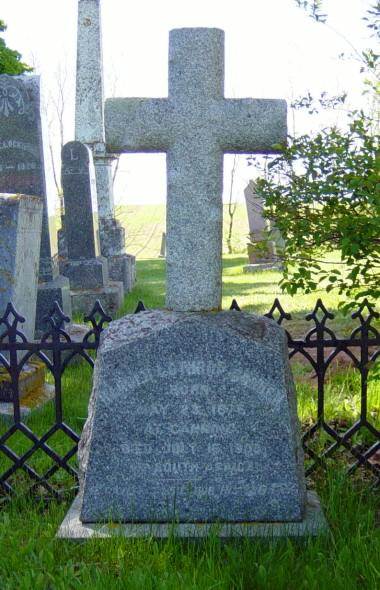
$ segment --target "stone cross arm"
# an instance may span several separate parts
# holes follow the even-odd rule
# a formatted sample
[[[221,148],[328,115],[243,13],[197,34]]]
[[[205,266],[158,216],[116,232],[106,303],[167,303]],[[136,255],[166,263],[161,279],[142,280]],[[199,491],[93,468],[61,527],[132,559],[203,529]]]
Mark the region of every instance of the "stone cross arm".
[[[168,152],[179,144],[193,144],[201,141],[224,153],[268,153],[276,151],[275,145],[286,141],[286,118],[287,106],[285,100],[263,99],[211,99],[201,105],[187,104],[180,103],[170,97],[168,99],[132,98],[107,99],[106,110],[107,150],[117,153],[140,152]]]

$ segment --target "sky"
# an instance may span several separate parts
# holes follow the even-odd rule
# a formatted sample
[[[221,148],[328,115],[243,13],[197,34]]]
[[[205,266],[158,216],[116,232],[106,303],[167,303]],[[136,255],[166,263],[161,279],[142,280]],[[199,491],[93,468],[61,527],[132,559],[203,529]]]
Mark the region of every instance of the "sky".
[[[199,26],[222,28],[225,32],[226,74],[225,97],[284,98],[291,102],[295,97],[304,95],[309,91],[316,96],[325,90],[333,95],[349,92],[349,104],[360,105],[362,84],[359,64],[352,59],[343,60],[338,57],[342,52],[349,54],[353,51],[346,39],[360,50],[369,46],[368,33],[361,20],[371,0],[326,0],[324,7],[329,16],[328,26],[314,22],[291,0],[192,0],[188,3],[181,0],[102,0],[105,96],[167,96],[168,34],[172,28]],[[74,140],[74,114],[77,0],[1,0],[0,17],[9,25],[5,37],[7,44],[21,52],[25,60],[34,65],[41,76],[46,98],[56,92],[56,79],[59,71],[67,72],[65,122],[65,141]],[[166,202],[165,155],[138,155],[122,156],[115,188],[115,202],[128,205]],[[344,119],[344,112],[329,112],[320,117],[296,114],[295,122],[289,115],[289,131],[307,132]],[[242,201],[244,188],[254,173],[245,156],[239,156],[234,185],[234,199]],[[228,199],[232,156],[225,156],[224,200]]]

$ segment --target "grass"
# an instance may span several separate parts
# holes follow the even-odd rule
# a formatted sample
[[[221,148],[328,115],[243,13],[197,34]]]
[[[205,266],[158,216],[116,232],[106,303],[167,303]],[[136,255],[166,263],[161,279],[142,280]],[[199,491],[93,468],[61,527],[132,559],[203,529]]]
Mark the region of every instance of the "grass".
[[[292,590],[299,589],[338,590],[375,589],[380,587],[380,505],[378,491],[373,490],[361,473],[350,479],[342,473],[347,461],[346,453],[341,452],[338,460],[330,461],[327,473],[318,472],[309,483],[320,495],[330,527],[329,535],[301,543],[289,540],[270,543],[246,540],[224,543],[213,537],[200,542],[115,539],[78,544],[55,539],[55,534],[71,502],[73,481],[66,472],[58,471],[53,479],[56,488],[69,490],[64,500],[37,503],[24,493],[28,478],[21,470],[15,473],[12,482],[18,495],[9,502],[4,501],[0,516],[0,590],[10,590],[127,589],[247,589]],[[242,308],[262,313],[268,310],[278,292],[279,273],[269,272],[245,275],[241,272],[246,257],[234,256],[224,259],[224,274],[223,307],[228,308],[233,297],[237,298]],[[326,418],[338,424],[352,425],[358,415],[360,404],[360,386],[357,374],[347,367],[332,371],[326,387]],[[67,423],[79,433],[86,418],[88,398],[91,387],[91,370],[83,363],[70,368],[64,375],[63,384],[64,417]],[[133,292],[127,296],[122,313],[133,311],[139,298],[150,308],[165,306],[165,265],[161,259],[138,260],[138,283]],[[315,419],[316,405],[315,382],[304,364],[294,364],[300,417],[305,427]],[[302,334],[307,324],[302,318],[313,306],[316,299],[315,295],[293,298],[280,296],[285,308],[295,316],[295,330]],[[55,422],[54,405],[50,403],[30,417],[27,423],[35,433],[41,435]],[[380,387],[378,382],[370,381],[368,403],[373,424],[380,428]],[[50,446],[62,455],[70,450],[72,443],[63,433],[57,433],[48,441]],[[40,450],[28,461],[40,474],[52,465],[51,460]],[[22,434],[15,434],[6,442],[17,453],[25,452],[31,444]],[[332,312],[337,309],[338,301],[332,293],[322,297]],[[338,329],[345,331],[350,329],[349,320],[338,314]],[[3,455],[0,459],[0,472],[12,464]],[[356,438],[365,445],[371,442],[367,434],[362,432]],[[315,443],[320,450],[328,441],[323,434]],[[0,423],[0,434],[7,428]]]
[[[117,217],[121,223],[127,228],[127,239],[126,241],[127,251],[141,259],[157,258],[160,252],[162,233],[166,231],[166,207],[163,203],[158,205],[144,205],[118,206],[116,213]],[[238,203],[234,218],[232,244],[234,252],[246,253],[246,249],[247,237],[249,233],[248,222],[245,203]],[[224,221],[223,225],[224,235],[223,246],[225,254],[227,252],[226,241],[226,237],[228,229],[228,222],[227,205],[224,205]]]
[[[279,298],[284,309],[292,314],[292,321],[289,325],[293,335],[303,335],[310,327],[310,322],[305,321],[305,316],[313,310],[318,298],[322,299],[328,310],[335,314],[334,326],[340,334],[347,334],[354,325],[349,316],[345,316],[338,308],[340,300],[336,292],[327,293],[323,288],[311,294],[291,296],[282,292],[279,285],[282,274],[278,271],[265,271],[253,273],[243,273],[243,267],[248,263],[245,255],[225,255],[223,261],[223,296],[222,305],[223,309],[228,309],[235,297],[243,310],[262,314],[269,311],[275,298]],[[161,308],[165,306],[165,260],[157,258],[137,260],[137,273],[139,280],[137,285],[133,292],[126,296],[123,308],[119,311],[119,315],[133,312],[139,299],[143,300],[147,308]]]
[[[55,590],[88,589],[95,590],[116,589],[161,590],[198,589],[261,589],[280,590],[284,589],[353,590],[362,589],[377,590],[380,578],[379,528],[375,529],[376,497],[366,490],[356,488],[338,473],[330,475],[319,487],[331,528],[330,536],[308,541],[304,544],[288,541],[274,543],[245,541],[222,543],[215,538],[197,542],[159,541],[152,539],[130,541],[118,538],[101,541],[90,541],[80,544],[53,539],[56,531],[65,514],[67,504],[36,505],[24,498],[14,500],[8,509],[0,514],[0,526],[3,533],[0,540],[0,580],[2,590]]]

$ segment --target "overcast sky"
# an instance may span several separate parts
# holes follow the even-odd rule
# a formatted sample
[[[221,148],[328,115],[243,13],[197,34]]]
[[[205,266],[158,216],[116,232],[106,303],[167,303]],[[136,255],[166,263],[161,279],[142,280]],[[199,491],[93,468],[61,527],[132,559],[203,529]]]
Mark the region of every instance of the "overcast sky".
[[[188,3],[181,0],[102,0],[104,61],[106,95],[129,96],[167,96],[167,71],[168,33],[172,28],[193,26],[220,27],[226,31],[226,97],[285,98],[289,101],[310,91],[315,95],[325,90],[334,95],[348,90],[351,103],[360,104],[361,80],[358,62],[339,60],[340,52],[350,53],[350,46],[333,30],[313,21],[290,0],[192,0]],[[54,90],[56,73],[60,64],[69,72],[65,129],[66,141],[73,140],[77,0],[2,0],[0,16],[8,25],[6,40],[9,46],[18,49],[27,61],[34,63],[41,74],[45,88]],[[165,201],[165,155],[128,155],[123,158],[116,189],[116,200],[126,204]],[[369,46],[367,30],[361,20],[371,0],[326,0],[325,5],[331,27],[343,35],[360,50]],[[297,132],[307,131],[342,117],[338,112],[321,118],[297,116],[296,122]],[[240,156],[235,188],[236,197],[241,198],[244,186],[252,175],[252,168],[247,167],[245,157]],[[229,185],[228,178],[231,161],[228,156],[225,167],[225,185]]]

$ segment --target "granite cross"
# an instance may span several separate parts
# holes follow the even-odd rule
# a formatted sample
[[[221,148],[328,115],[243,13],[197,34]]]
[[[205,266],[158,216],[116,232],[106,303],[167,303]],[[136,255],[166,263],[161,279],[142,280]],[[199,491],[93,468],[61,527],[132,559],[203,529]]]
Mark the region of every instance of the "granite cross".
[[[223,190],[223,153],[266,153],[276,151],[275,145],[286,141],[287,126],[286,119],[287,106],[285,100],[257,99],[224,99],[224,32],[218,29],[191,28],[170,31],[169,52],[169,98],[127,98],[107,99],[105,109],[105,126],[107,149],[114,153],[143,152],[167,152],[167,307],[174,310],[193,311],[219,309],[221,305]]]

